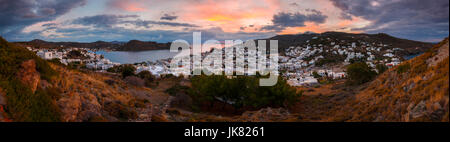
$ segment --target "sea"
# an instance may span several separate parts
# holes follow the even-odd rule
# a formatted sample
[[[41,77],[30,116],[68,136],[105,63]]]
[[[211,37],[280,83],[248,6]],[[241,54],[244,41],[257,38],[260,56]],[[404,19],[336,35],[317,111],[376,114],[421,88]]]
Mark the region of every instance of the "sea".
[[[97,51],[91,51],[95,53],[103,55],[105,58],[110,60],[110,61],[122,64],[131,64],[145,62],[149,61],[154,62],[158,61],[157,60],[173,58],[173,57],[179,53],[175,52],[170,52],[170,50],[159,50],[139,51],[109,51],[99,50]]]

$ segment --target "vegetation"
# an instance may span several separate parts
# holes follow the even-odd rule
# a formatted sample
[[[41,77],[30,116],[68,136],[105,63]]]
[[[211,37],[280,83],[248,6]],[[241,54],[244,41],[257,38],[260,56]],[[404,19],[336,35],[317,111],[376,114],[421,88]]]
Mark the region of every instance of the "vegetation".
[[[111,115],[115,117],[123,120],[134,119],[138,118],[138,115],[136,111],[130,108],[126,105],[121,103],[117,103],[115,102],[113,103],[109,103],[105,104],[105,110],[109,112],[110,114]]]
[[[17,79],[16,74],[19,71],[21,63],[28,60],[34,60],[36,64],[36,69],[40,74],[42,80],[52,80],[57,74],[57,72],[51,68],[47,61],[41,59],[31,52],[24,48],[18,47],[6,41],[0,37],[0,88],[3,88],[6,93],[7,102],[6,111],[11,118],[15,121],[30,121],[37,122],[60,121],[59,109],[55,103],[55,96],[58,96],[54,90],[38,88],[34,94],[31,89],[23,84]]]
[[[378,74],[381,74],[387,70],[388,70],[388,67],[384,64],[377,64],[376,67],[377,71],[378,69]]]
[[[106,71],[114,73],[120,73],[124,79],[126,77],[135,75],[136,68],[133,65],[129,64],[122,64],[124,65],[115,66],[111,68],[110,68]]]
[[[190,88],[186,86],[182,86],[179,84],[177,84],[175,85],[170,88],[164,91],[167,93],[172,96],[176,96],[178,94],[176,93],[182,92],[184,93],[188,91],[189,89]]]
[[[321,78],[321,76],[315,71],[312,73],[314,78],[319,79],[317,78]]]
[[[371,70],[371,68],[364,62],[357,62],[359,63],[354,63],[348,66],[347,69],[348,79],[346,83],[349,85],[359,85],[370,81],[373,80],[376,75],[376,72]]]
[[[267,87],[265,86],[259,86],[259,79],[262,76],[238,76],[230,79],[223,75],[213,75],[211,76],[201,75],[199,76],[195,76],[191,79],[192,87],[189,93],[194,100],[194,103],[200,104],[204,104],[208,102],[212,104],[217,101],[227,103],[231,105],[236,109],[245,108],[279,107],[289,105],[296,101],[300,94],[297,94],[295,89],[289,86],[286,81],[279,78],[277,84],[274,86]]]
[[[87,58],[80,52],[82,51],[77,50],[73,50],[69,52],[68,51],[67,58],[72,59],[80,59]]]
[[[153,82],[154,82],[155,78],[150,71],[142,71],[140,72],[136,75],[145,81],[145,86],[150,87]]]
[[[408,63],[404,63],[406,64],[402,64],[398,66],[396,70],[398,74],[404,73],[410,70],[411,69],[411,65]]]

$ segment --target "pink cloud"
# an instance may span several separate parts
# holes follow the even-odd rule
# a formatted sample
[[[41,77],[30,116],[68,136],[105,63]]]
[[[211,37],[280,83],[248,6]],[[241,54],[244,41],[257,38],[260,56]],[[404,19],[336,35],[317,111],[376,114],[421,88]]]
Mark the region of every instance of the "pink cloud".
[[[144,6],[148,4],[149,3],[144,4],[143,2],[148,2],[150,1],[138,0],[112,0],[107,4],[113,8],[115,8],[129,12],[144,12],[148,10],[144,7]]]

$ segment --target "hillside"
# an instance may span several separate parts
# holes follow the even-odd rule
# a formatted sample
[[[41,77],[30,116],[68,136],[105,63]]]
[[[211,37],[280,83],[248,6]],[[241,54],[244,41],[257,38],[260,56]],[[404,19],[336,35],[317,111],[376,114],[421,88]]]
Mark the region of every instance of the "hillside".
[[[70,69],[58,63],[51,63],[41,59],[31,52],[26,49],[7,42],[2,37],[0,40],[0,122],[4,121],[33,122],[74,122],[97,121],[152,121],[152,117],[159,118],[163,113],[160,108],[165,105],[164,103],[168,98],[152,89],[133,85],[128,83],[117,75],[91,72]]]
[[[357,94],[348,104],[337,111],[336,121],[404,121],[408,122],[413,121],[438,121],[449,122],[449,116],[449,43],[448,38],[443,41],[422,55],[406,62],[380,75],[377,79],[370,83],[368,87]]]
[[[43,122],[56,121],[71,122],[104,121],[215,121],[221,122],[226,121],[318,121],[385,121],[389,122],[402,121],[408,122],[415,121],[449,121],[448,97],[449,91],[449,74],[448,39],[433,47],[423,54],[386,71],[374,80],[365,84],[357,86],[346,86],[343,80],[314,87],[298,87],[297,91],[304,92],[295,105],[287,108],[271,108],[267,107],[232,115],[222,115],[218,110],[223,110],[226,105],[219,104],[212,107],[217,112],[205,112],[196,110],[190,97],[178,89],[172,96],[169,90],[182,86],[191,87],[190,81],[177,78],[161,78],[154,87],[137,86],[116,74],[98,73],[90,71],[70,69],[62,65],[42,60],[32,53],[25,49],[10,43],[0,38],[0,100],[0,121],[31,121]]]
[[[290,47],[295,46],[301,46],[307,44],[314,41],[315,44],[319,44],[328,45],[332,42],[336,42],[335,40],[343,41],[349,43],[353,42],[362,41],[369,43],[382,43],[387,44],[395,48],[400,48],[405,50],[400,55],[408,55],[422,53],[433,46],[431,43],[427,43],[397,38],[384,33],[376,34],[358,34],[338,32],[325,32],[320,34],[315,33],[311,33],[292,35],[279,35],[266,39],[262,40],[278,40],[279,46],[279,51],[283,52]]]

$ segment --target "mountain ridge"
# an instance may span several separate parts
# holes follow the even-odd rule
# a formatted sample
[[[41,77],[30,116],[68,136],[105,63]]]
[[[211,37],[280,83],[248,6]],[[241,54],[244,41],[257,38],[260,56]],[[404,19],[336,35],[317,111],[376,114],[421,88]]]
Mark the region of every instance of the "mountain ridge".
[[[370,42],[384,42],[388,44],[391,44],[395,47],[406,49],[403,55],[409,55],[422,53],[433,46],[431,43],[424,42],[405,39],[399,38],[389,35],[385,33],[371,34],[363,33],[349,33],[341,32],[330,31],[322,33],[311,33],[297,34],[277,35],[269,38],[257,40],[278,40],[279,46],[279,50],[282,54],[284,50],[292,46],[296,46],[304,44],[308,41],[311,41],[314,37],[321,38],[329,38],[331,37],[351,41],[362,40]],[[50,42],[38,39],[36,39],[26,42],[14,42],[26,46],[32,46],[39,47],[41,46],[54,48],[67,47],[89,48],[100,49],[104,49],[122,51],[134,51],[157,50],[166,50],[170,49],[170,42],[166,43],[160,43],[152,41],[131,40],[127,42],[111,41],[112,42],[103,41],[89,42],[85,43],[81,42]]]
[[[318,33],[313,33],[290,35],[279,35],[266,39],[259,39],[262,40],[266,40],[269,46],[269,40],[278,40],[279,52],[284,53],[284,50],[290,47],[295,46],[299,46],[307,44],[314,40],[320,40],[315,42],[318,44],[328,44],[332,42],[327,40],[329,38],[344,40],[349,43],[354,42],[360,40],[372,43],[383,43],[391,45],[395,48],[400,48],[405,50],[400,53],[402,55],[410,55],[423,53],[434,45],[431,43],[424,42],[405,39],[395,37],[385,33],[372,34],[362,33],[349,33],[329,31],[330,32]]]

